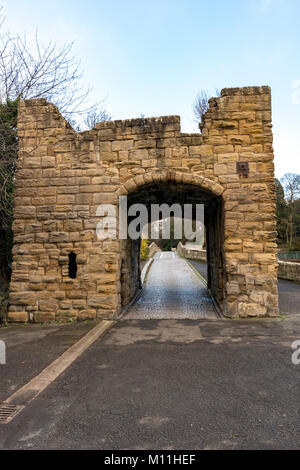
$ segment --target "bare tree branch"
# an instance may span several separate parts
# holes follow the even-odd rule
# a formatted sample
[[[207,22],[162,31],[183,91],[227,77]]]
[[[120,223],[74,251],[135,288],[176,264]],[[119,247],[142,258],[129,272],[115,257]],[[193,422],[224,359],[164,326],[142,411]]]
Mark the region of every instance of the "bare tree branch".
[[[105,108],[101,108],[97,110],[95,109],[94,109],[88,112],[85,117],[84,119],[84,123],[88,129],[92,129],[96,127],[97,122],[109,121],[111,120],[111,116]]]
[[[193,109],[195,117],[197,121],[198,122],[202,122],[203,116],[207,111],[209,108],[209,97],[206,91],[202,90],[203,91],[199,92],[197,96],[193,105]]]
[[[289,242],[290,248],[293,244],[294,232],[294,225],[295,203],[296,199],[300,197],[300,174],[289,173],[284,175],[284,177],[280,180],[283,186],[286,198],[288,202],[290,207],[290,211],[288,223],[289,233]]]
[[[208,111],[209,107],[209,101],[210,97],[207,91],[205,90],[201,90],[196,97],[196,98],[193,105],[193,110],[196,121],[200,123],[203,119],[204,114]],[[218,98],[221,94],[219,90],[216,90],[216,95]]]
[[[26,36],[13,35],[9,32],[3,32],[3,21],[2,10],[0,7],[0,246],[0,272],[5,256],[8,260],[9,254],[4,256],[2,248],[3,233],[8,234],[12,244],[13,195],[14,179],[18,154],[17,124],[18,102],[22,99],[34,99],[42,97],[55,104],[66,119],[73,125],[76,130],[80,130],[79,122],[83,121],[88,128],[93,128],[97,122],[111,119],[102,102],[97,103],[93,106],[88,106],[88,99],[90,92],[90,88],[84,88],[81,81],[83,76],[79,60],[72,55],[73,43],[68,43],[59,48],[56,43],[52,42],[45,44],[41,42],[36,31],[34,44],[29,44]]]

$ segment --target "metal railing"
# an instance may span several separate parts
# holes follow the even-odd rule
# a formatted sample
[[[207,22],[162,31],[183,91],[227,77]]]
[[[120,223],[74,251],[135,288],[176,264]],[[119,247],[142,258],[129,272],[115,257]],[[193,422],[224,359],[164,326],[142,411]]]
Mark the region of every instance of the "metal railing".
[[[300,260],[300,251],[292,251],[288,252],[278,252],[278,259],[281,260]]]

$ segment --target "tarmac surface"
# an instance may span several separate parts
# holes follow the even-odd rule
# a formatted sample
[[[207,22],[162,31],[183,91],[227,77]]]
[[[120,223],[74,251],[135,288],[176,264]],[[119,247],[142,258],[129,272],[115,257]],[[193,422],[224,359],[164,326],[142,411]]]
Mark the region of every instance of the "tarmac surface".
[[[292,363],[293,342],[300,339],[300,305],[297,301],[300,285],[280,281],[281,301],[287,310],[283,318],[267,320],[175,319],[122,319],[91,346],[60,376],[8,424],[0,424],[0,449],[102,449],[106,450],[131,449],[299,449],[300,439],[300,366]],[[34,376],[91,328],[95,323],[60,325],[12,326],[0,329],[0,338],[7,342],[7,365],[0,367],[0,391],[2,400]]]
[[[124,319],[186,319],[217,318],[212,299],[205,285],[186,261],[174,252],[163,252],[155,255],[154,261],[147,276],[146,281],[140,297],[124,317]]]

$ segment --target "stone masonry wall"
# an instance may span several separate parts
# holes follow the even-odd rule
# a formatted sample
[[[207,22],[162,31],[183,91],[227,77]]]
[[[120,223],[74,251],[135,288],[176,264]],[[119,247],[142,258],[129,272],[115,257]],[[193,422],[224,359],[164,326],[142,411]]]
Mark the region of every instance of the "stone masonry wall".
[[[180,118],[176,116],[99,123],[92,131],[76,133],[61,116],[56,107],[42,99],[20,102],[18,126],[20,150],[16,180],[14,223],[14,243],[9,317],[11,321],[43,321],[95,318],[114,318],[121,309],[121,276],[122,248],[119,240],[97,240],[95,228],[98,221],[96,210],[100,203],[117,204],[119,196],[128,194],[148,184],[158,182],[195,185],[216,196],[222,197],[223,205],[224,230],[221,249],[224,260],[223,310],[225,315],[232,317],[261,316],[274,316],[278,314],[275,206],[271,111],[271,96],[269,87],[250,87],[239,89],[223,89],[220,98],[210,100],[210,108],[205,116],[201,134],[184,134],[180,132]],[[68,256],[72,252],[77,255],[77,278],[73,279],[68,276]],[[237,173],[237,162],[247,162],[249,167],[248,178]]]
[[[198,247],[194,247],[183,245],[180,241],[177,247],[177,251],[179,255],[188,259],[191,259],[198,260],[206,262],[207,257],[206,256],[206,250],[202,249]]]
[[[156,252],[157,253],[160,253],[162,251],[155,242],[152,242],[149,246],[149,251],[148,256],[149,258],[154,256]]]
[[[283,261],[278,261],[278,278],[281,279],[293,281],[300,282],[300,263]]]

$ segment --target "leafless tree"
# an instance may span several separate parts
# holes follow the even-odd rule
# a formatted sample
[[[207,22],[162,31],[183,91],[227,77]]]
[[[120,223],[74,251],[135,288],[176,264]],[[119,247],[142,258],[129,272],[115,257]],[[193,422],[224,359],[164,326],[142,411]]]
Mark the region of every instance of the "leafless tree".
[[[284,177],[280,180],[283,186],[285,192],[285,196],[290,207],[289,224],[288,222],[289,232],[289,240],[289,244],[291,247],[293,243],[294,227],[294,220],[295,204],[295,200],[300,197],[300,174],[289,173],[284,175]]]
[[[209,101],[210,97],[207,91],[205,90],[201,90],[196,97],[196,98],[193,105],[193,110],[195,118],[197,122],[202,122],[204,114],[208,111],[209,107]],[[216,90],[216,95],[218,98],[221,94],[219,90]]]
[[[52,42],[43,44],[36,33],[34,41],[29,43],[25,36],[15,35],[3,31],[3,16],[0,8],[0,278],[3,264],[3,246],[8,247],[7,234],[11,234],[13,190],[14,177],[18,152],[17,125],[18,102],[22,99],[33,99],[42,97],[57,105],[63,116],[78,130],[78,121],[84,121],[87,126],[93,127],[95,121],[106,120],[110,118],[104,107],[102,102],[92,106],[87,105],[90,89],[82,87],[82,72],[79,60],[72,55],[73,43],[64,44],[61,48]]]
[[[59,107],[61,113],[67,118],[90,111],[91,107],[85,107],[90,92],[89,88],[84,89],[81,85],[82,73],[79,60],[72,55],[73,43],[66,44],[61,47],[52,42],[45,44],[41,42],[36,33],[34,43],[30,46],[25,36],[13,36],[6,32],[0,36],[0,102],[4,102],[25,99],[45,98]]]
[[[209,108],[209,101],[208,103],[209,98],[208,94],[205,90],[201,90],[196,97],[193,107],[194,114],[197,121],[198,122],[202,122],[203,117]]]
[[[99,110],[93,109],[87,113],[86,114],[84,118],[84,122],[85,126],[89,129],[91,129],[95,128],[97,123],[111,120],[111,116],[108,112],[105,107],[101,108],[97,109]]]

